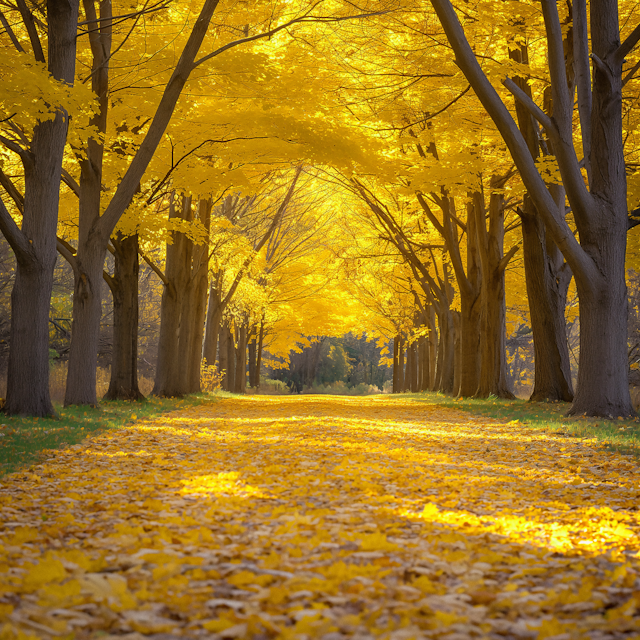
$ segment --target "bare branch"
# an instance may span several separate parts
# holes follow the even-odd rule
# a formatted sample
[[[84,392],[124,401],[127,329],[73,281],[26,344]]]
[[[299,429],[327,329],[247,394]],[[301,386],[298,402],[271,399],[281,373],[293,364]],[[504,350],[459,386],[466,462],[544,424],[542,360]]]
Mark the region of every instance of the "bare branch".
[[[625,58],[637,44],[640,39],[640,25],[638,25],[618,48],[615,52],[613,56],[615,63],[622,64]]]
[[[32,13],[29,10],[24,0],[17,0],[17,5],[28,33],[33,50],[35,59],[40,62],[44,63],[46,62],[41,43],[37,31]]]
[[[557,137],[558,133],[557,128],[554,123],[535,103],[527,94],[518,87],[514,81],[509,78],[505,78],[503,84],[514,96],[544,128],[551,137]]]
[[[502,258],[498,264],[497,268],[500,273],[505,270],[507,266],[511,259],[520,248],[520,245],[514,245]]]
[[[622,80],[622,88],[634,77],[640,67],[640,59],[624,77]]]
[[[374,12],[341,17],[321,16],[309,16],[310,11],[320,3],[316,3],[305,15],[291,20],[267,31],[230,42],[209,54],[194,62],[193,69],[208,60],[213,58],[230,49],[243,44],[265,38],[269,38],[279,32],[296,24],[309,23],[330,23],[382,15],[389,13],[389,11]]]
[[[13,250],[17,260],[22,263],[35,261],[35,257],[33,253],[33,249],[24,233],[20,230],[7,209],[2,199],[0,197],[0,230]]]
[[[4,28],[16,49],[23,54],[25,52],[24,48],[21,46],[9,24],[3,12],[0,9],[0,22]]]

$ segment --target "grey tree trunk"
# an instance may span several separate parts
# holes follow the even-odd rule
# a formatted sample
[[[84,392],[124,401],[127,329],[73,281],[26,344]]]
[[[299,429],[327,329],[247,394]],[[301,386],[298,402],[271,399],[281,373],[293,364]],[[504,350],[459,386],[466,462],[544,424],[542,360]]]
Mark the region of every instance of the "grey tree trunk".
[[[243,322],[238,329],[238,337],[236,351],[236,368],[234,391],[237,393],[245,393],[246,389],[246,368],[247,360],[246,356],[247,350],[247,328],[246,323]]]
[[[113,298],[114,318],[113,323],[113,352],[112,356],[110,384],[104,400],[140,400],[144,398],[139,389],[138,376],[138,281],[139,270],[138,249],[138,234],[123,238],[119,233],[117,237],[112,240],[115,253],[115,261],[114,274],[109,283]]]
[[[534,344],[535,363],[534,386],[530,401],[572,401],[574,396],[571,375],[565,318],[566,296],[572,274],[560,251],[547,234],[545,223],[537,211],[530,196],[525,194],[523,206],[519,211],[522,222],[523,252],[526,286]],[[532,157],[537,160],[540,156],[538,127],[533,118],[520,101],[515,102],[518,124]],[[555,215],[564,220],[565,192],[561,185],[548,185],[557,207]],[[520,64],[529,65],[528,50],[525,44],[510,49],[510,57]],[[516,76],[513,81],[530,99],[533,95],[527,78]],[[545,106],[548,115],[552,116],[552,100],[548,99]],[[568,48],[574,33],[571,27],[565,39]],[[567,76],[571,75],[573,71],[568,62],[574,59],[571,55],[567,61]]]
[[[399,335],[395,335],[393,339],[393,372],[392,393],[399,393],[400,389],[399,378],[399,355],[400,339]]]
[[[490,194],[489,217],[489,231],[486,226],[483,194],[474,193],[474,210],[476,217],[476,226],[482,275],[482,299],[483,305],[481,327],[482,338],[481,345],[481,371],[477,396],[486,397],[493,395],[502,398],[515,398],[508,385],[506,354],[506,309],[504,271],[508,262],[508,256],[504,256],[503,246],[504,230],[504,199],[502,194],[494,191]],[[492,179],[490,187],[497,190],[499,181]]]
[[[215,278],[211,283],[209,290],[205,335],[203,349],[203,358],[209,366],[213,366],[217,362],[218,340],[220,332],[221,317],[222,319],[220,294]]]
[[[182,370],[181,361],[185,356],[180,350],[180,343],[183,303],[189,279],[189,266],[191,262],[191,243],[182,232],[172,232],[173,242],[166,247],[165,283],[161,305],[161,322],[156,373],[152,394],[167,397],[177,397],[184,394],[184,383],[181,377]],[[176,207],[172,198],[170,206],[169,218],[181,217],[186,219],[190,217],[191,205],[191,198],[183,198],[181,210]]]
[[[25,173],[25,190],[22,229],[18,228],[3,203],[0,200],[0,228],[16,255],[16,276],[11,297],[11,320],[7,396],[4,411],[8,413],[43,417],[54,413],[49,392],[49,312],[56,253],[56,238],[61,170],[68,125],[66,113],[60,110],[54,118],[37,124],[28,150],[16,149],[20,153]],[[46,4],[48,28],[48,69],[53,77],[72,85],[75,77],[76,37],[79,3],[72,0],[65,3],[48,0]],[[44,63],[42,52],[35,57]]]

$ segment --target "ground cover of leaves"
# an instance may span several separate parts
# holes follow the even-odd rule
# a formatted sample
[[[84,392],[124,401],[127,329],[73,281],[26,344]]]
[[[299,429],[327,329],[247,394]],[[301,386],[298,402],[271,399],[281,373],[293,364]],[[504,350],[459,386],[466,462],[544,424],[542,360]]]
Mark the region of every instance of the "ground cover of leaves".
[[[144,419],[52,454],[45,463],[2,478],[0,488],[0,640],[47,638],[164,640],[180,637],[265,640],[367,638],[389,639],[546,638],[640,638],[640,569],[639,472],[637,460],[589,443],[465,414],[457,410],[386,396],[352,398],[323,396],[249,397],[227,399],[155,418]]]

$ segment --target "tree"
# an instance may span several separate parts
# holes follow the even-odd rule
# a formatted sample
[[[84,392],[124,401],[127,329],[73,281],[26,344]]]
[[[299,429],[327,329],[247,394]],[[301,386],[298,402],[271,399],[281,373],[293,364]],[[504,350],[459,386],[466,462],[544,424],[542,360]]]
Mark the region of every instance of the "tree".
[[[626,179],[622,140],[621,89],[623,60],[640,37],[638,28],[620,45],[617,0],[593,0],[590,6],[592,58],[594,64],[593,87],[590,83],[586,2],[576,2],[573,9],[574,31],[574,58],[576,62],[579,111],[589,186],[585,185],[573,140],[573,96],[568,89],[563,50],[562,29],[555,0],[542,0],[548,52],[554,117],[549,117],[508,78],[504,84],[544,128],[554,147],[559,169],[580,237],[579,243],[564,220],[552,214],[557,208],[509,111],[483,71],[465,36],[455,11],[448,0],[431,0],[460,68],[504,138],[529,194],[548,231],[572,269],[580,298],[580,363],[576,393],[570,413],[609,417],[634,415],[629,393],[626,333],[627,307],[625,276],[625,256],[627,225]]]
[[[16,278],[12,293],[11,332],[7,396],[5,407],[6,413],[42,416],[53,414],[49,391],[49,310],[56,253],[58,206],[63,154],[69,127],[69,115],[59,93],[50,92],[51,104],[34,126],[31,138],[27,138],[28,126],[12,126],[12,137],[0,136],[0,142],[19,156],[23,164],[25,188],[22,227],[18,228],[4,203],[0,199],[0,229],[16,255]],[[76,35],[79,1],[59,2],[49,0],[46,4],[46,28],[48,43],[46,60],[40,41],[36,20],[24,2],[18,2],[19,10],[36,62],[44,64],[53,78],[63,87],[74,84],[76,53]],[[27,57],[21,44],[9,28],[5,27],[16,50],[21,53],[20,61]],[[41,87],[48,81],[40,77]],[[3,120],[11,123],[12,114]]]

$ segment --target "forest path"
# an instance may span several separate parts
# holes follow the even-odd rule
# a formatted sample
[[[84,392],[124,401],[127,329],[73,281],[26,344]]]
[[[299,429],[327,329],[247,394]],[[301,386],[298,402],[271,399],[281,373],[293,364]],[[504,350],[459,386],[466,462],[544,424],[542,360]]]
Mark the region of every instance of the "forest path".
[[[249,396],[220,400],[107,432],[54,455],[46,464],[2,478],[0,498],[3,507],[0,555],[0,634],[3,640],[20,637],[61,638],[74,631],[77,639],[119,636],[127,639],[188,637],[339,640],[344,637],[406,639],[531,638],[638,638],[640,522],[636,510],[640,493],[638,461],[584,443],[401,397]]]

